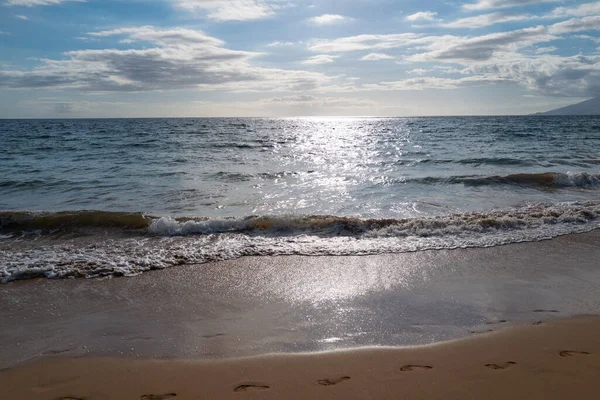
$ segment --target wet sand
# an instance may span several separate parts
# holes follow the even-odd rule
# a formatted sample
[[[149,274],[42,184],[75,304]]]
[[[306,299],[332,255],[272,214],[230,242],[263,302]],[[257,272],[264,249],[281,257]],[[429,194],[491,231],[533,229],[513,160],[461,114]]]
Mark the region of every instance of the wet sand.
[[[399,399],[545,399],[597,399],[600,391],[600,317],[586,317],[511,328],[497,332],[430,346],[407,348],[368,348],[356,350],[298,355],[276,355],[216,361],[142,360],[86,357],[75,359],[48,358],[12,369],[0,371],[1,398],[27,400],[60,400],[101,399],[105,400],[222,399]]]
[[[473,399],[597,397],[600,390],[600,316],[600,280],[600,231],[535,242],[480,249],[447,250],[359,257],[256,257],[155,271],[131,278],[92,280],[29,280],[0,285],[0,370],[0,398],[57,400],[88,399],[166,399],[172,392],[182,399],[248,398],[409,398]],[[417,344],[425,347],[398,348]]]
[[[579,315],[600,315],[600,230],[585,234],[571,235],[541,242],[516,244],[483,249],[450,250],[358,257],[253,257],[223,262],[178,267],[143,274],[134,278],[54,280],[29,280],[0,285],[0,321],[0,368],[7,368],[38,357],[123,356],[133,358],[210,359],[233,358],[272,354],[325,351],[373,346],[395,346],[420,345],[473,336],[505,327]]]

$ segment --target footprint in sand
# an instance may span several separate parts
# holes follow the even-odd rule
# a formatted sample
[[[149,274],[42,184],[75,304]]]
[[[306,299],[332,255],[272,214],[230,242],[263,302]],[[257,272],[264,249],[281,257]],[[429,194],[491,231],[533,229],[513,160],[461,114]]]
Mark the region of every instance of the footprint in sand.
[[[569,357],[579,355],[590,355],[590,353],[589,352],[581,351],[560,351],[559,354],[562,357]]]
[[[253,384],[247,383],[249,384],[241,384],[237,386],[234,388],[234,392],[244,392],[254,390],[266,390],[270,388],[270,386],[263,384]]]
[[[429,370],[433,369],[433,367],[428,365],[405,365],[400,368],[400,371],[405,372],[407,372],[419,370]]]
[[[53,349],[42,352],[41,355],[58,355],[67,352],[72,351],[77,349],[76,345],[75,347],[71,347],[62,349]]]
[[[208,339],[214,338],[222,336],[226,336],[225,335],[224,333],[218,333],[216,334],[204,335],[201,337]]]
[[[484,324],[489,325],[491,325],[501,323],[505,323],[508,321],[504,319],[500,319],[502,320],[493,321],[489,321]]]
[[[501,364],[486,364],[485,366],[491,369],[497,370],[501,370],[506,369],[514,365],[516,365],[516,362],[508,361],[508,362]]]
[[[178,396],[174,393],[169,393],[165,394],[157,394],[159,395],[152,394],[142,395],[140,400],[163,400],[175,397]]]
[[[55,399],[56,400],[84,400],[86,399],[79,397],[75,397],[68,396],[64,397],[60,397]]]
[[[325,379],[319,380],[316,382],[320,385],[326,386],[330,386],[335,385],[344,381],[347,380],[352,379],[348,376],[344,376],[336,379]]]
[[[494,331],[491,329],[486,329],[488,330],[478,331],[472,331],[469,333],[474,334],[480,334],[492,332]]]

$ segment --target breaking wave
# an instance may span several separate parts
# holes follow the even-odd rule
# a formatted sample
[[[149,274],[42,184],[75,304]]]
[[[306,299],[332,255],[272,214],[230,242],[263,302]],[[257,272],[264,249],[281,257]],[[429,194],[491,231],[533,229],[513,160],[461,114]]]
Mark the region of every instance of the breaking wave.
[[[62,213],[24,213],[0,214],[0,282],[36,277],[59,278],[135,275],[149,270],[160,269],[183,264],[196,264],[219,260],[227,260],[245,256],[302,255],[362,255],[473,247],[487,247],[518,242],[543,240],[566,234],[585,232],[600,228],[600,202],[576,202],[570,203],[528,205],[524,207],[483,212],[470,212],[434,217],[398,219],[365,219],[348,217],[287,215],[277,216],[253,216],[225,219],[154,217],[138,214],[101,212],[97,211]],[[88,229],[88,235],[52,238],[57,229]],[[36,240],[29,240],[23,233],[25,228],[38,229]],[[130,232],[127,236],[106,234],[110,229]],[[90,230],[102,231],[102,235],[89,234]]]
[[[526,173],[512,174],[504,176],[455,176],[446,178],[436,177],[430,177],[420,178],[413,180],[418,183],[433,184],[462,184],[468,186],[514,185],[541,188],[580,187],[596,187],[600,186],[600,174],[580,172],[578,173],[567,173],[545,172],[543,173]]]
[[[109,228],[132,229],[145,229],[149,227],[152,220],[141,213],[112,212],[100,211],[67,211],[63,212],[0,212],[0,233],[24,231],[38,231],[47,232],[66,231],[84,228]]]

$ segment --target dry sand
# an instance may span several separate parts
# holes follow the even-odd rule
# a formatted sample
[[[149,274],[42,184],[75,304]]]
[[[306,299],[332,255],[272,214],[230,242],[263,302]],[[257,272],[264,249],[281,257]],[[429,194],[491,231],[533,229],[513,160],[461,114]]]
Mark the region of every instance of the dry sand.
[[[347,351],[293,355],[276,355],[215,361],[155,360],[148,361],[96,357],[68,358],[48,357],[16,368],[0,371],[0,398],[14,400],[112,400],[158,400],[165,399],[188,400],[211,399],[504,399],[600,399],[600,317],[579,317],[538,324],[513,327],[496,332],[429,346],[406,348],[369,348]]]

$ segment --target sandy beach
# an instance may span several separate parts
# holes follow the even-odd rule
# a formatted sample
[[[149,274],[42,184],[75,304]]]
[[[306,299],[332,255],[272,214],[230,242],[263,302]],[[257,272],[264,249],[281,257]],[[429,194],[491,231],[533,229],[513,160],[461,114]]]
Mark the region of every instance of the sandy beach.
[[[600,400],[600,0],[318,1],[264,0],[0,0],[0,400],[200,400],[243,399]]]
[[[174,394],[180,399],[261,398],[325,398],[522,399],[597,398],[600,369],[600,306],[599,231],[545,241],[487,248],[433,251],[358,257],[257,257],[172,268],[131,278],[52,280],[28,280],[1,285],[0,380],[2,398],[47,400],[96,399],[165,399]]]
[[[369,348],[356,350],[298,355],[276,355],[219,361],[138,360],[100,358],[46,359],[0,372],[0,385],[5,399],[44,400],[109,399],[113,400],[212,399],[309,399],[395,399],[399,398],[422,399],[597,399],[600,388],[600,317],[586,317],[511,328],[498,332],[436,345],[407,348]]]

